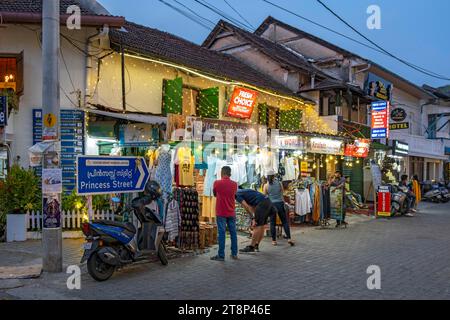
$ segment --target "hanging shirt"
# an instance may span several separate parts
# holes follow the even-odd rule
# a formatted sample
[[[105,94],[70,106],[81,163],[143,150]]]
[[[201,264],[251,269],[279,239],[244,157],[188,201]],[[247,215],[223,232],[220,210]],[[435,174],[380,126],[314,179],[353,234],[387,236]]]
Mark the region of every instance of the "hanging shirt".
[[[306,189],[302,190],[296,190],[295,201],[295,213],[298,215],[303,216],[311,212],[312,207],[312,203],[309,191]]]
[[[282,159],[282,163],[285,169],[285,174],[283,177],[283,181],[291,181],[297,179],[298,176],[297,171],[295,167],[295,158],[291,157],[285,157]]]
[[[192,157],[192,152],[190,148],[184,147],[180,147],[177,151],[176,163],[178,163],[178,178],[180,186],[194,186],[194,164],[195,160],[193,155]]]

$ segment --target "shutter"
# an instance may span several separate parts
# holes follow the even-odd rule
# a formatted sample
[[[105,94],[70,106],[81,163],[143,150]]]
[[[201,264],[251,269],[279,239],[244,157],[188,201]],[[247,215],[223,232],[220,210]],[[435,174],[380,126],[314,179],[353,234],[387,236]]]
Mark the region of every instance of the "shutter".
[[[268,108],[267,104],[263,103],[265,104],[259,104],[258,107],[258,123],[261,125],[267,125],[268,123]]]
[[[17,55],[16,60],[16,92],[18,96],[22,95],[24,90],[24,77],[23,73],[24,69],[23,60],[23,50],[21,53]]]
[[[182,84],[183,86],[182,78],[177,78],[173,80],[163,80],[163,115],[172,114],[182,114],[183,89]]]
[[[199,93],[198,99],[197,112],[198,116],[205,118],[209,118],[218,119],[219,117],[219,90],[218,86],[213,88],[210,88],[202,90]]]

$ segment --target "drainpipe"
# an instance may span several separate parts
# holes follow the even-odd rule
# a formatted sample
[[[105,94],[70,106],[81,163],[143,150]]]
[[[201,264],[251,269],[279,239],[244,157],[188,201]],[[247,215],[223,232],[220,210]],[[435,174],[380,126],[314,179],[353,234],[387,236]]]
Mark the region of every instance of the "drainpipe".
[[[104,25],[102,29],[97,33],[89,37],[86,42],[85,50],[87,54],[85,58],[85,65],[86,65],[84,78],[85,80],[84,86],[85,90],[85,94],[82,97],[82,103],[81,101],[82,106],[86,107],[87,105],[87,101],[88,97],[91,97],[91,92],[90,92],[88,87],[89,81],[91,77],[93,57],[92,59],[89,55],[91,47],[91,43],[96,40],[98,40],[109,36],[109,27],[108,25]]]
[[[122,87],[122,103],[123,113],[127,112],[126,111],[126,92],[125,73],[125,57],[123,45],[121,43],[121,69]]]

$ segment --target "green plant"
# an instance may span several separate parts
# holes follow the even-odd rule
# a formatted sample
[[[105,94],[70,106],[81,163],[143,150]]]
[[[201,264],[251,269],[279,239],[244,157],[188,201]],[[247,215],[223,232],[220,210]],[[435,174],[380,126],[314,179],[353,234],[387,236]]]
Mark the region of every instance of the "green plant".
[[[97,210],[101,211],[102,210],[109,210],[110,208],[109,196],[101,195],[94,195],[93,198],[92,203],[93,201],[93,209],[97,211]]]
[[[1,186],[0,193],[0,217],[10,213],[24,213],[29,210],[39,210],[41,207],[41,201],[40,180],[31,169],[27,170],[20,167],[19,165],[15,164],[11,168],[4,182]]]
[[[19,99],[16,93],[11,89],[1,89],[0,92],[0,96],[7,96],[8,104],[10,109],[18,110],[19,103]]]
[[[66,211],[77,210],[83,211],[86,207],[86,198],[82,196],[77,195],[75,190],[68,194],[67,193],[63,193],[62,198],[62,210]]]

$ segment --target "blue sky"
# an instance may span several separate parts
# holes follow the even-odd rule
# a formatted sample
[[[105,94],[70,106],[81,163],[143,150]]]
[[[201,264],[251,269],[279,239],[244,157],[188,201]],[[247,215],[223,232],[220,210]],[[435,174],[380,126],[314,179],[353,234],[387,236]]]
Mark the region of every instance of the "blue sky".
[[[450,20],[447,16],[450,12],[450,1],[446,0],[331,0],[322,0],[330,7],[365,35],[389,51],[407,61],[450,78]],[[281,20],[376,62],[419,85],[426,84],[434,86],[450,85],[450,81],[436,79],[415,71],[391,58],[320,28],[276,8],[260,0],[226,0],[254,26],[258,26],[269,14]],[[209,35],[209,30],[186,18],[157,0],[99,0],[112,14],[125,16],[128,20],[172,33],[199,44]],[[359,40],[365,41],[322,7],[316,0],[270,0],[279,5],[326,26]],[[378,5],[381,9],[381,30],[369,30],[366,25],[368,15],[366,11],[369,5]],[[192,0],[176,0],[209,20],[217,22],[221,17]],[[241,19],[223,0],[203,0],[223,10],[234,18]],[[174,5],[187,11],[173,0],[163,0]]]

